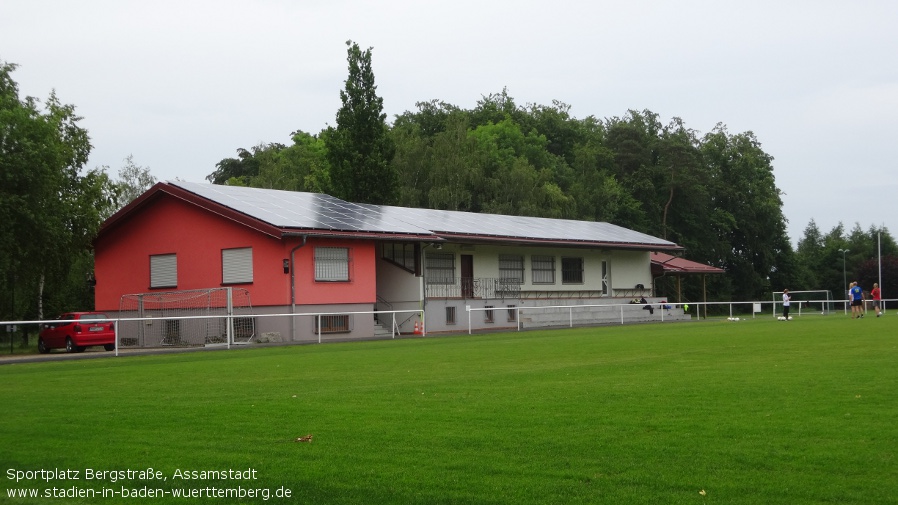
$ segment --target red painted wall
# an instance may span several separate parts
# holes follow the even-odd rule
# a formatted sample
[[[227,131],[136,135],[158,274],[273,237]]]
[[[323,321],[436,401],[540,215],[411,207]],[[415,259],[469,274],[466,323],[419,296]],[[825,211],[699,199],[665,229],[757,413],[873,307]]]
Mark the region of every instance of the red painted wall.
[[[310,238],[306,245],[296,251],[296,301],[297,305],[356,303],[374,303],[376,299],[376,244],[369,241],[324,239]],[[314,268],[314,250],[315,246],[340,247],[350,248],[350,282],[316,282]],[[287,251],[301,242],[297,240],[287,248]]]
[[[232,286],[248,289],[253,306],[290,305],[290,274],[284,274],[283,259],[289,259],[291,249],[302,242],[299,238],[279,239],[227,219],[195,205],[164,194],[137,209],[120,224],[102,235],[95,244],[96,309],[108,311],[118,310],[121,295],[148,292],[213,288],[222,286],[221,249],[253,247],[253,283]],[[296,250],[296,303],[301,305],[314,304],[372,303],[376,300],[375,243],[367,241],[343,241],[323,239],[309,239],[306,245]],[[350,282],[324,283],[314,281],[313,249],[317,245],[350,247]],[[150,289],[150,255],[177,254],[178,284],[176,288]]]

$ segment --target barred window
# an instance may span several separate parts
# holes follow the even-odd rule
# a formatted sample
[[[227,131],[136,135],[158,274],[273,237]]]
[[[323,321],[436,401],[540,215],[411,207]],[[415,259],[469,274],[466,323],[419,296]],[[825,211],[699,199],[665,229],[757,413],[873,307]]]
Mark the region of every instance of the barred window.
[[[240,248],[236,249],[222,249],[222,284],[247,283],[252,283],[253,279],[252,248]]]
[[[349,248],[339,247],[315,247],[315,280],[329,282],[350,281],[350,275],[349,262],[350,264]]]
[[[166,319],[162,321],[163,325],[163,343],[171,345],[181,343],[181,329],[183,320],[177,319]]]
[[[555,284],[555,256],[543,256],[533,255],[531,258],[531,262],[532,280],[533,284]]]
[[[150,255],[150,288],[170,288],[177,287],[177,259],[176,254],[165,254],[161,255]]]
[[[562,275],[562,284],[583,284],[583,257],[564,257],[561,259]]]
[[[322,315],[320,316],[315,316],[315,332],[320,334],[333,333],[346,333],[351,331],[349,316],[347,315]]]
[[[494,312],[493,310],[494,306],[488,305],[486,305],[485,308],[484,314],[484,318],[486,323],[493,323],[494,321]]]
[[[428,284],[455,284],[455,255],[452,253],[428,253],[426,259],[426,276]]]
[[[523,284],[524,278],[524,265],[523,256],[517,255],[499,255],[499,267],[500,279],[507,282],[512,282],[520,284]]]
[[[456,306],[447,306],[446,309],[446,325],[452,325],[456,324]]]
[[[516,305],[509,305],[507,306],[508,310],[508,322],[515,322],[516,320],[516,313],[517,315]]]

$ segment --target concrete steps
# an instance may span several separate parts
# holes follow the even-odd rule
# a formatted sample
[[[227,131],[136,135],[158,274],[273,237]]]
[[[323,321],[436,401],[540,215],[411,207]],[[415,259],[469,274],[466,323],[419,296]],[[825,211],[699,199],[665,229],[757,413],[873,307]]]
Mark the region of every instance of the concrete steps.
[[[374,336],[377,338],[390,338],[393,334],[388,326],[386,327],[379,323],[375,323],[374,328]]]

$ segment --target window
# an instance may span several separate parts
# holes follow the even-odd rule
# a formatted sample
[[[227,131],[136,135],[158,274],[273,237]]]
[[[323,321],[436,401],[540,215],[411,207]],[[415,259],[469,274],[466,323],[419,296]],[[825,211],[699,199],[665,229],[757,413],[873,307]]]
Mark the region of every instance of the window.
[[[249,340],[255,333],[255,320],[251,317],[235,317],[233,320],[233,326],[234,338],[241,341]]]
[[[533,284],[555,284],[555,256],[543,256],[533,255],[531,258],[531,262],[532,280]]]
[[[181,337],[181,330],[182,320],[178,319],[167,319],[162,321],[163,325],[163,336],[162,345],[178,345],[183,343]]]
[[[456,256],[452,253],[429,253],[426,259],[426,273],[427,283],[432,284],[455,284],[455,265],[454,260]]]
[[[516,305],[508,305],[508,322],[515,322],[516,320]]]
[[[162,255],[150,255],[150,288],[172,288],[177,286],[177,259],[176,254],[166,254]]]
[[[520,284],[523,284],[524,278],[524,265],[523,256],[513,255],[499,255],[499,270],[500,278],[502,281]]]
[[[492,310],[495,306],[487,305],[486,304],[484,314],[484,318],[486,323],[493,323],[494,321],[494,311]]]
[[[349,264],[350,260],[348,248],[340,247],[316,247],[314,255],[315,267],[315,280],[327,282],[344,282],[350,280],[349,269]]]
[[[583,284],[583,257],[564,257],[561,259],[562,275],[562,284]]]
[[[419,273],[418,250],[417,244],[407,243],[384,243],[382,246],[382,257],[387,260],[413,273]]]
[[[222,284],[252,283],[253,279],[252,248],[240,248],[236,249],[222,249]]]
[[[314,331],[318,333],[320,329],[320,334],[331,333],[346,333],[351,331],[349,321],[349,315],[323,315],[315,317],[315,327]]]
[[[447,306],[446,309],[446,325],[452,325],[456,324],[456,306]]]

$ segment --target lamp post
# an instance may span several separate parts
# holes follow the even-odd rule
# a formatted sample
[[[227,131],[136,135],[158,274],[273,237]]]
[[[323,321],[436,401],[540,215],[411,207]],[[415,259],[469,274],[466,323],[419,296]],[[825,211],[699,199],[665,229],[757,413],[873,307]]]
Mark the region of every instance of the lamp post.
[[[841,249],[841,248],[837,250],[843,254],[843,293],[846,295],[846,301],[848,297],[847,288],[846,262],[846,254],[850,251],[847,249]],[[845,312],[847,313],[847,300],[844,307]]]

